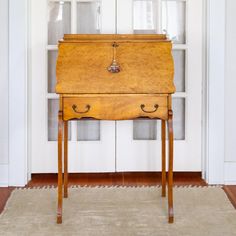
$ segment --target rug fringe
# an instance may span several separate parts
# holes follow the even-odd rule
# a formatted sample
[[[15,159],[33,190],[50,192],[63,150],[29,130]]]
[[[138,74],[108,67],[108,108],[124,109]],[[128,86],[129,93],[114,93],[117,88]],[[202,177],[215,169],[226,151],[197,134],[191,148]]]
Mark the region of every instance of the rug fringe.
[[[143,185],[121,185],[70,185],[69,188],[107,188],[105,189],[114,188],[161,188],[161,185],[149,185],[151,186]],[[224,186],[222,185],[174,185],[173,187],[177,189],[184,188],[182,189],[189,188],[221,188]],[[19,190],[23,190],[30,189],[34,190],[39,189],[57,189],[57,186],[55,185],[47,185],[43,186],[35,186],[17,187],[14,189]]]

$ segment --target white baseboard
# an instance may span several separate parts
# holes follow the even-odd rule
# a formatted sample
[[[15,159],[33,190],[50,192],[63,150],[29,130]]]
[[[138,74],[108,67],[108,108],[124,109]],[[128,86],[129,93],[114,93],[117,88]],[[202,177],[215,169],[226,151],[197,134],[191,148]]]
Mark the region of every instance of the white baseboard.
[[[8,164],[0,164],[0,187],[7,187],[8,185]]]
[[[236,162],[225,162],[224,169],[224,183],[228,185],[236,185]]]

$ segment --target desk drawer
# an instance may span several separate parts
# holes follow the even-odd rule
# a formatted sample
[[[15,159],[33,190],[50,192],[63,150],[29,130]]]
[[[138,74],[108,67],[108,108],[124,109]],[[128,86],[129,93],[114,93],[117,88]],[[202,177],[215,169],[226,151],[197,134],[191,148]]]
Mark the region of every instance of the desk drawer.
[[[133,119],[143,117],[154,118],[167,119],[168,110],[167,106],[168,96],[148,95],[79,95],[81,96],[65,97],[63,99],[63,116],[64,120],[76,119],[85,118],[93,118],[103,120],[122,120]]]

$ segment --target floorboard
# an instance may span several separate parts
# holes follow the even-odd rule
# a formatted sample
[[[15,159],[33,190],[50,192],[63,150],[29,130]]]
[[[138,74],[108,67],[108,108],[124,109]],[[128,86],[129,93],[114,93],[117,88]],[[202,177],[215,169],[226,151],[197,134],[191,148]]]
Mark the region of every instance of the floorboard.
[[[235,208],[236,210],[236,185],[225,185],[223,188],[228,197],[232,204]]]
[[[161,173],[157,172],[121,172],[119,173],[87,173],[73,174],[69,174],[69,185],[89,185],[93,186],[98,185],[114,185],[137,186],[146,185],[148,186],[161,184]],[[201,172],[178,172],[174,174],[174,185],[199,185],[204,186],[206,185],[205,181],[201,177]],[[32,180],[28,183],[27,187],[41,186],[48,185],[57,186],[57,174],[32,174]]]

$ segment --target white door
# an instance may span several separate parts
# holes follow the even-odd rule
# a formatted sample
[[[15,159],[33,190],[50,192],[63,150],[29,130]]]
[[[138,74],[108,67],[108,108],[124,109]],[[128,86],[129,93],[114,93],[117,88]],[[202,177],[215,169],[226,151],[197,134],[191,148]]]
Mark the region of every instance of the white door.
[[[174,171],[201,171],[201,105],[202,61],[202,0],[118,0],[117,11],[117,33],[166,33],[173,42],[173,54],[175,65],[175,83],[177,91],[173,97],[174,127],[174,135],[175,139],[174,148]],[[160,121],[137,120],[135,121],[118,121],[117,126],[116,161],[117,171],[155,171],[161,169],[161,125]]]
[[[84,0],[49,1],[45,0],[31,0],[31,59],[31,112],[31,125],[32,129],[31,136],[31,173],[52,173],[57,171],[57,126],[58,96],[55,92],[55,85],[56,81],[55,74],[55,69],[57,53],[57,41],[62,38],[64,33],[115,33],[115,1],[107,0],[98,1]],[[111,172],[115,171],[115,121],[73,121],[69,123],[69,172]]]
[[[66,0],[62,1],[56,0],[31,0],[31,51],[30,55],[31,63],[31,111],[31,159],[32,173],[57,172],[57,123],[58,97],[55,93],[55,65],[57,53],[57,40],[63,37],[63,33],[161,33],[166,32],[173,41],[173,54],[175,61],[175,82],[177,91],[173,99],[175,143],[174,169],[184,171],[201,171],[201,103],[202,53],[202,0],[72,0]],[[137,121],[72,121],[69,125],[69,172],[144,171],[160,170],[160,155],[161,151],[160,140],[160,121],[135,120]]]

